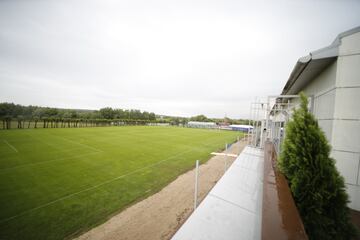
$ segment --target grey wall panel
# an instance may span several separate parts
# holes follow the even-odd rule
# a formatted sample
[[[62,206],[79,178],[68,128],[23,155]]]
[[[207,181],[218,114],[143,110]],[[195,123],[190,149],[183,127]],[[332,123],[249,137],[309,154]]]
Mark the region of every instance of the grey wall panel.
[[[337,82],[337,86],[340,87],[356,86],[360,86],[360,55],[358,54],[359,55],[342,56],[338,57],[338,63]],[[360,46],[360,41],[359,44]]]
[[[334,149],[347,151],[354,152],[360,152],[360,121],[338,120],[334,120],[332,138],[332,145]]]
[[[324,132],[326,137],[330,144],[332,143],[332,132],[333,124],[333,120],[319,120],[319,125]]]
[[[356,88],[337,88],[336,91],[336,96],[335,113],[334,115],[335,119],[345,119],[360,120],[360,87]],[[332,106],[328,106],[328,108],[333,108]],[[359,76],[359,83],[360,81],[360,74]],[[360,132],[357,133],[360,135]]]
[[[335,89],[324,94],[314,98],[314,112],[315,116],[319,119],[332,119],[334,116],[335,95]]]
[[[360,32],[358,32],[351,35],[343,37],[341,40],[341,44],[339,48],[339,51],[340,55],[347,55],[351,54],[360,53]]]
[[[333,150],[331,155],[336,161],[336,166],[340,173],[344,178],[346,183],[355,184],[353,185],[358,184],[358,180],[359,160],[359,154],[355,153],[345,152]]]
[[[303,91],[308,95],[317,95],[321,92],[326,91],[330,89],[335,87],[336,83],[337,62],[336,61],[333,63],[327,68],[322,72],[304,88]]]

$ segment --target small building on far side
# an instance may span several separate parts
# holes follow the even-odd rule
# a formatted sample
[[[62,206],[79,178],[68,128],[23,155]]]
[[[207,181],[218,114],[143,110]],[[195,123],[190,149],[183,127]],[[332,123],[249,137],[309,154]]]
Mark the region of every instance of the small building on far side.
[[[187,127],[194,128],[211,128],[209,129],[217,128],[217,124],[213,122],[202,122],[194,121],[190,121],[187,123]]]
[[[248,132],[252,130],[253,128],[253,126],[249,125],[240,125],[232,124],[234,125],[230,125],[228,126],[232,129],[231,130],[235,131]]]

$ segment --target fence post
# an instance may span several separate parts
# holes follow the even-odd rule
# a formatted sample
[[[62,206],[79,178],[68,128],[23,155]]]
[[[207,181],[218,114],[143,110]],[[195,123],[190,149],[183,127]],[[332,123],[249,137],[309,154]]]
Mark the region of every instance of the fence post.
[[[197,203],[198,199],[197,201],[198,191],[198,176],[199,164],[199,160],[196,160],[195,178],[195,184],[194,199],[194,211],[197,207]]]
[[[227,155],[228,145],[226,142],[225,147],[225,164],[224,169],[225,167],[224,172],[226,172],[227,168]]]

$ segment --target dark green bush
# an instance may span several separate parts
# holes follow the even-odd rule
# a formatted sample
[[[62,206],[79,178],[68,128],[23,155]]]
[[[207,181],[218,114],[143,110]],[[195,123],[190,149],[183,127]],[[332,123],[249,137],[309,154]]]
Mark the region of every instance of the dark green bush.
[[[301,97],[301,107],[295,110],[291,121],[289,121],[286,127],[286,135],[279,161],[279,168],[287,178],[295,201],[303,221],[307,233],[310,239],[351,239],[355,237],[357,232],[350,220],[350,211],[346,204],[349,202],[344,183],[344,179],[339,173],[336,168],[334,159],[330,158],[330,147],[325,136],[313,114],[308,111],[308,102],[306,97],[302,92]]]

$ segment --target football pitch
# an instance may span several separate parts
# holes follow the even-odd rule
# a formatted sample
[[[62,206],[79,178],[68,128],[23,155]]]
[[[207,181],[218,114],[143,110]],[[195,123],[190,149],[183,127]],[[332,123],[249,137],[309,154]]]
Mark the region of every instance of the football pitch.
[[[0,130],[0,239],[59,239],[70,238],[104,221],[128,206],[160,190],[182,173],[194,167],[195,160],[206,161],[210,156],[210,152],[224,148],[224,144],[233,142],[242,134],[238,132],[170,127],[130,126],[126,127],[109,127],[89,128]]]

